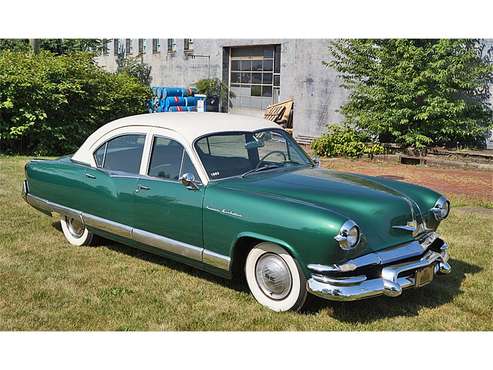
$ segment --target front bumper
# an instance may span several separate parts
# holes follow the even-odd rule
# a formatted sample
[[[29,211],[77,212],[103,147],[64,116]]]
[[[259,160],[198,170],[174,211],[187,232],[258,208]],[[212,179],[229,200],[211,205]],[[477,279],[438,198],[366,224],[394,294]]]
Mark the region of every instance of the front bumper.
[[[449,257],[447,244],[433,233],[422,243],[415,242],[389,250],[372,253],[347,262],[342,265],[309,265],[308,268],[313,271],[312,277],[307,282],[307,290],[315,295],[325,299],[337,301],[353,301],[383,295],[393,297],[401,295],[403,289],[414,287],[418,288],[430,282],[436,274],[450,274],[451,268],[448,262]],[[428,269],[428,278],[424,280],[417,275]]]

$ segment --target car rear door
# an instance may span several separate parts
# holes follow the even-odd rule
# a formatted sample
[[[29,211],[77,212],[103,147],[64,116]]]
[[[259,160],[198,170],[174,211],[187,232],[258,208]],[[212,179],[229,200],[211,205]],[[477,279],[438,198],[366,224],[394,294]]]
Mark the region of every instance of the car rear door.
[[[134,195],[137,185],[146,136],[145,132],[135,132],[111,137],[97,148],[94,152],[94,158],[98,168],[88,167],[84,174],[84,179],[87,189],[84,199],[84,211],[90,216],[94,216],[103,220],[92,218],[89,223],[105,230],[110,226],[107,221],[115,222],[122,225],[131,226],[133,222],[133,216]],[[119,235],[121,229],[117,228],[110,230]],[[127,232],[123,237],[130,237]]]

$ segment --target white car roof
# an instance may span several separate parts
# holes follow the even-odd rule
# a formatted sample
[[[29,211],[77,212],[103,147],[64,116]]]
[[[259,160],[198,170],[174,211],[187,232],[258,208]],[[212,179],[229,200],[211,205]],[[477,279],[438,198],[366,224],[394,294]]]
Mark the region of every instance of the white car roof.
[[[131,116],[113,121],[103,126],[96,131],[99,137],[114,129],[126,126],[151,126],[169,129],[178,132],[190,142],[201,136],[215,132],[236,131],[252,131],[267,128],[279,128],[280,126],[273,122],[260,118],[233,114],[217,113],[213,113],[185,112],[181,113],[175,112],[164,112],[160,113],[154,113]]]
[[[195,139],[204,135],[220,132],[245,131],[253,131],[271,128],[280,128],[279,124],[260,118],[231,114],[206,112],[208,113],[190,112],[163,112],[161,113],[151,113],[131,116],[115,120],[102,126],[89,136],[72,158],[82,162],[89,163],[92,156],[91,152],[94,148],[94,145],[99,139],[116,130],[120,132],[128,127],[129,133],[134,127],[150,128],[159,128],[174,131],[186,140],[190,146]]]

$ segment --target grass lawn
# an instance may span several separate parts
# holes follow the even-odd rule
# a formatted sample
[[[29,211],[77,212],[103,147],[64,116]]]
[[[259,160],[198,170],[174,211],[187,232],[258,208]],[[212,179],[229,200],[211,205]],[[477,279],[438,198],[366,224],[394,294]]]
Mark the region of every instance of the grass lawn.
[[[28,206],[20,197],[21,183],[24,177],[23,168],[27,158],[0,156],[0,330],[493,330],[493,203],[490,199],[491,193],[482,198],[447,194],[456,205],[447,221],[441,225],[439,231],[450,245],[452,273],[436,279],[432,284],[419,290],[408,290],[399,298],[384,297],[350,303],[330,302],[314,299],[305,313],[274,313],[257,304],[244,285],[227,281],[171,261],[102,239],[96,247],[72,247],[65,241],[59,223]]]

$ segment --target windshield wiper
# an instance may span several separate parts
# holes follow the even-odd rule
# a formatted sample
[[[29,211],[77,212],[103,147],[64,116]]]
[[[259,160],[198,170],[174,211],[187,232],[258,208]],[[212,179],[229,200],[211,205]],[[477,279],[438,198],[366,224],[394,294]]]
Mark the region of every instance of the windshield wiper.
[[[250,174],[266,170],[278,168],[283,167],[280,165],[272,164],[268,164],[270,165],[267,165],[256,168],[249,170],[241,175],[241,177],[244,177]]]

